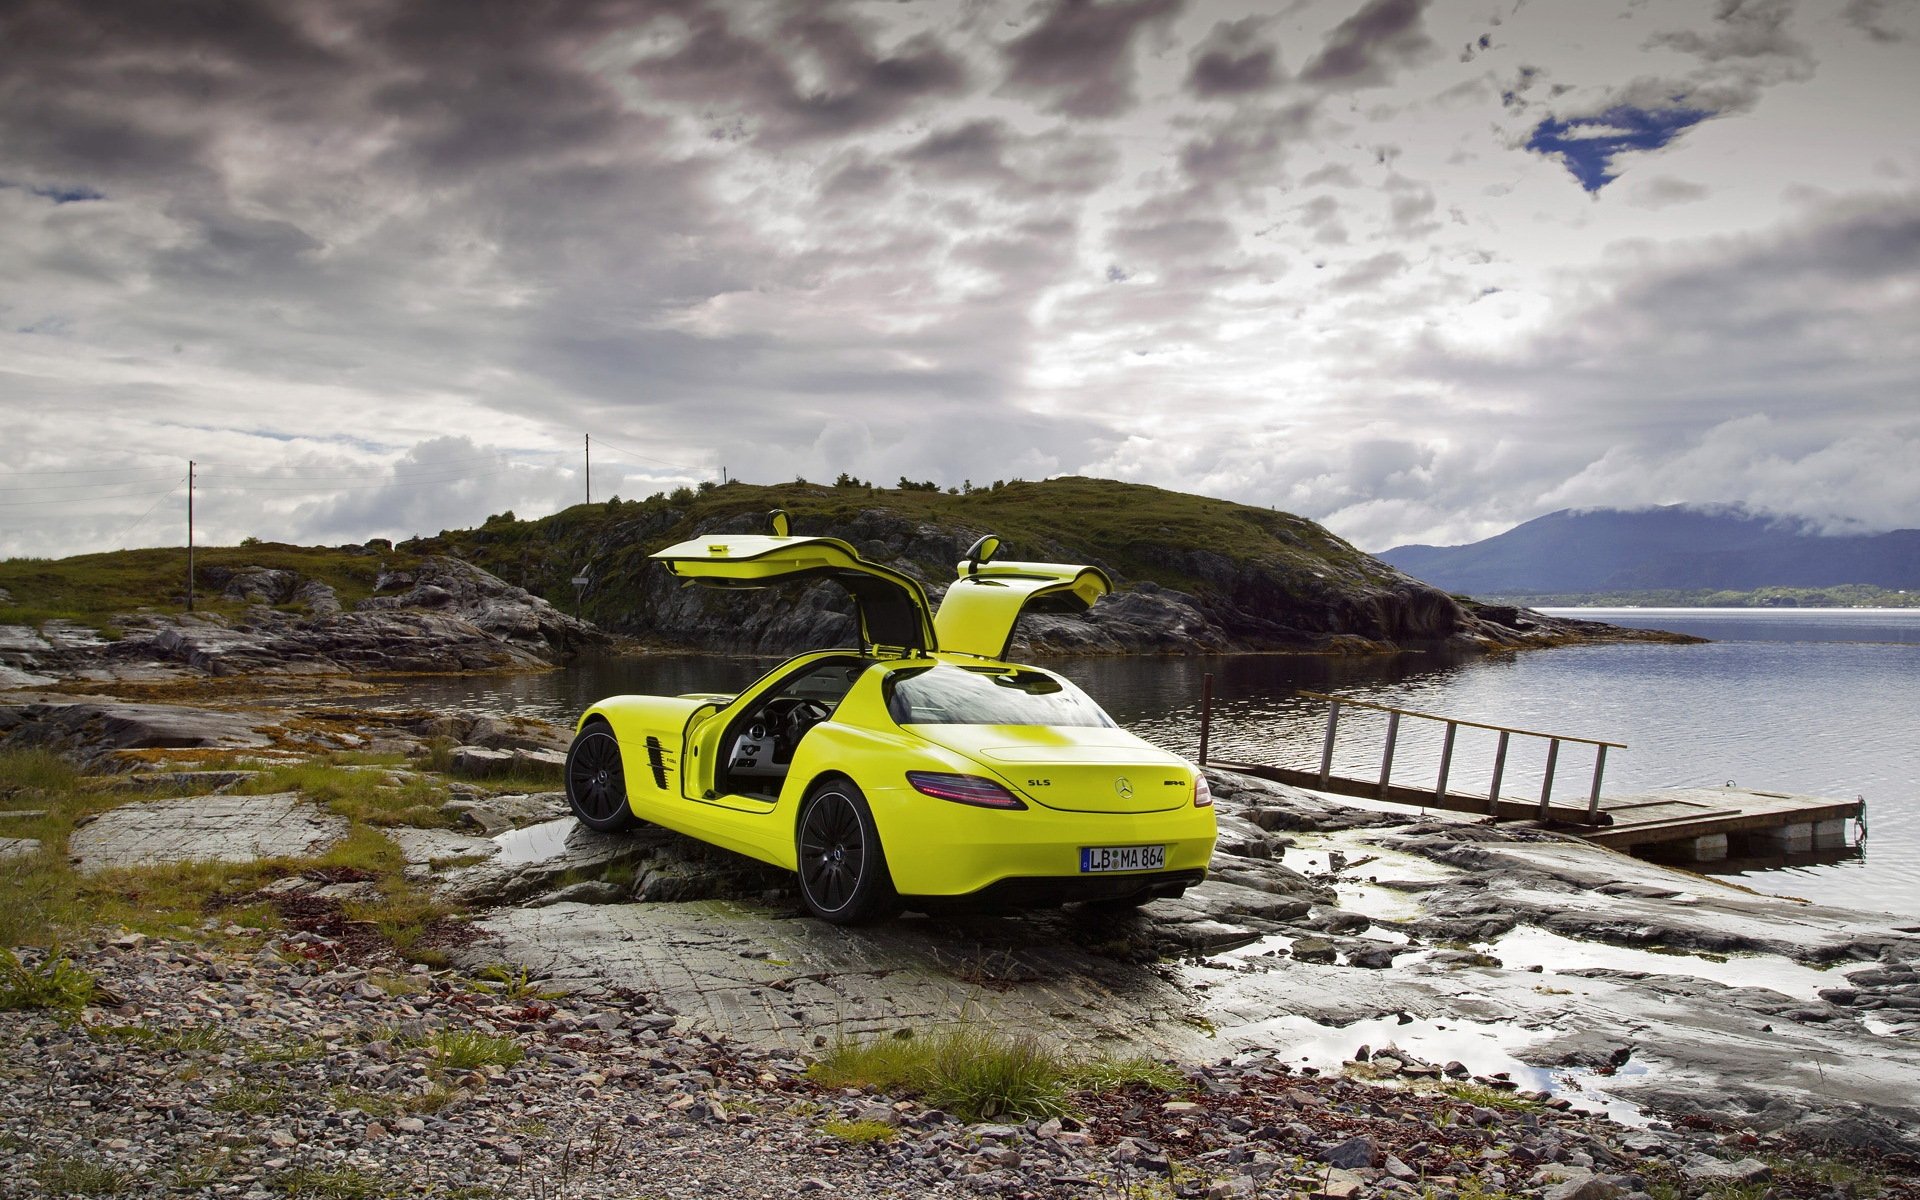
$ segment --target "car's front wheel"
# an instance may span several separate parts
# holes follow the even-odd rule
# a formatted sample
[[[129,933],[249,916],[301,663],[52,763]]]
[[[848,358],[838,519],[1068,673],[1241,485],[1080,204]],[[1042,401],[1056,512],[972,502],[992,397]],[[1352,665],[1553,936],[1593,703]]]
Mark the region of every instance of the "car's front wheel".
[[[803,900],[814,915],[837,925],[857,925],[882,919],[895,911],[897,900],[875,823],[863,794],[849,781],[835,778],[818,785],[805,799],[796,828],[798,870]]]
[[[618,832],[639,823],[628,804],[627,787],[619,744],[610,726],[597,718],[583,726],[571,744],[565,764],[565,790],[570,807],[578,820],[590,828],[602,832]]]

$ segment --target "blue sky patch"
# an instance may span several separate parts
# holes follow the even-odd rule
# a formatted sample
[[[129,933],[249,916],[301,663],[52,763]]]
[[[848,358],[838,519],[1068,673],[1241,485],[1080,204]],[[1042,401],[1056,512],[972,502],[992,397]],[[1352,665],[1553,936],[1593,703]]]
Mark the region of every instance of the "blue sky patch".
[[[85,186],[35,185],[17,183],[0,179],[0,187],[9,188],[17,188],[43,198],[50,199],[57,205],[62,204],[105,199],[104,193]]]
[[[1714,115],[1710,110],[1687,108],[1649,110],[1620,106],[1598,115],[1560,121],[1549,118],[1540,122],[1526,144],[1529,150],[1559,158],[1586,191],[1595,192],[1618,176],[1612,168],[1616,155],[1626,151],[1656,149],[1667,144],[1685,130]]]

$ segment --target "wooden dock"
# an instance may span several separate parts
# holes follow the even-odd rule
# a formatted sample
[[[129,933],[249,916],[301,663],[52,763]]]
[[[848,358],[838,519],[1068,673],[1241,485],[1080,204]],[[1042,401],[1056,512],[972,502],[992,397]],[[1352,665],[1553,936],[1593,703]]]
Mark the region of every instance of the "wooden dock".
[[[1201,763],[1298,787],[1402,805],[1464,813],[1561,830],[1603,846],[1654,856],[1710,863],[1735,853],[1766,858],[1848,847],[1848,821],[1864,821],[1865,800],[1817,797],[1731,787],[1684,787],[1620,796],[1601,794],[1607,749],[1626,749],[1622,744],[1571,735],[1546,733],[1442,716],[1308,691],[1299,694],[1330,702],[1318,771],[1272,764],[1209,759],[1211,686],[1203,697]],[[1334,743],[1343,706],[1376,710],[1389,714],[1379,775],[1369,780],[1332,773]],[[1393,782],[1395,743],[1402,718],[1442,722],[1446,728],[1436,784],[1429,788]],[[1489,788],[1484,793],[1468,794],[1448,786],[1456,731],[1460,726],[1495,731],[1500,735]],[[1518,736],[1549,741],[1544,781],[1537,799],[1510,797],[1500,791],[1510,738]],[[1586,802],[1574,805],[1550,798],[1562,742],[1593,746],[1596,755]]]

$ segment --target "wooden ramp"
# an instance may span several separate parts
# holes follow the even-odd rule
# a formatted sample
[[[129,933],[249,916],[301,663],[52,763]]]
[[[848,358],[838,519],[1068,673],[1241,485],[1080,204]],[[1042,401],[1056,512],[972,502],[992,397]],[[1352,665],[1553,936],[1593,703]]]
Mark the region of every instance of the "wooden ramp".
[[[1487,816],[1499,820],[1561,830],[1597,844],[1628,851],[1645,849],[1704,862],[1725,857],[1736,848],[1765,855],[1839,848],[1847,843],[1845,822],[1863,816],[1864,802],[1726,787],[1677,788],[1626,796],[1602,796],[1596,811],[1583,804],[1550,803],[1543,818],[1538,800],[1502,796],[1491,805],[1487,797],[1388,784],[1384,794],[1378,780],[1362,780],[1273,765],[1210,759],[1207,765],[1308,789],[1423,808]]]
[[[1622,744],[1567,734],[1548,733],[1425,713],[1354,698],[1304,691],[1297,694],[1330,703],[1318,770],[1209,758],[1212,676],[1207,675],[1202,704],[1200,762],[1311,790],[1557,828],[1604,846],[1703,861],[1725,858],[1734,850],[1771,857],[1846,847],[1849,820],[1864,820],[1864,799],[1844,800],[1729,787],[1684,787],[1626,796],[1603,796],[1602,783],[1608,749],[1626,749]],[[1332,772],[1335,742],[1342,708],[1372,709],[1387,715],[1379,775],[1370,779],[1343,777]],[[1402,719],[1438,722],[1445,726],[1437,782],[1431,787],[1394,783],[1395,748]],[[1483,793],[1467,794],[1448,787],[1456,733],[1460,728],[1486,729],[1499,735],[1489,785]],[[1538,739],[1548,744],[1544,777],[1538,799],[1511,798],[1500,791],[1510,740],[1514,737]],[[1586,801],[1578,805],[1550,799],[1561,743],[1591,746],[1595,753]]]

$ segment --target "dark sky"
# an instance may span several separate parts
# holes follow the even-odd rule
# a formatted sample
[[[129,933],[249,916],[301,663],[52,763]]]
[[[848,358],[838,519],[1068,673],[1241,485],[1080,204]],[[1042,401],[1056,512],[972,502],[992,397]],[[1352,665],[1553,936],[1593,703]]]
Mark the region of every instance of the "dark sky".
[[[1920,525],[1920,84],[1920,6],[1888,0],[1501,3],[1137,0],[778,3],[349,0],[281,3],[0,0],[0,554],[53,554],[182,540],[186,460],[199,460],[201,537],[344,541],[469,525],[505,508],[535,516],[582,497],[581,436],[595,438],[593,495],[639,496],[709,477],[989,480],[1084,472],[1297,510],[1365,546],[1472,540],[1558,507],[1732,501],[1851,529]]]

